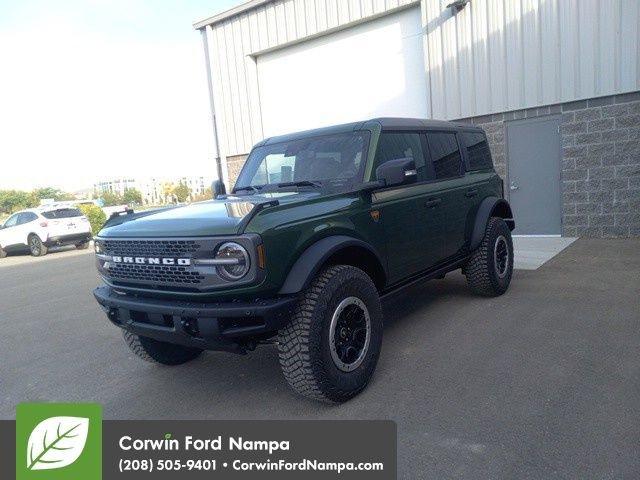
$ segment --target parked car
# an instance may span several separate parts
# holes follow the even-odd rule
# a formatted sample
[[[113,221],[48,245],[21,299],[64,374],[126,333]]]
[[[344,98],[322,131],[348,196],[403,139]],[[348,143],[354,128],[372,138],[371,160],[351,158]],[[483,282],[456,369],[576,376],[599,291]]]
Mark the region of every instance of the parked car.
[[[75,245],[79,249],[87,249],[92,237],[91,228],[88,220],[77,208],[66,206],[46,206],[40,208],[24,210],[16,213],[9,217],[0,228],[0,259],[13,251],[26,251],[35,256],[42,256],[47,254],[49,246]]]
[[[172,366],[192,360],[206,350],[221,350],[243,354],[264,343],[277,343],[281,368],[290,386],[301,395],[329,402],[344,402],[363,390],[374,372],[381,349],[383,330],[381,298],[418,281],[441,277],[460,268],[474,293],[493,297],[507,292],[514,267],[511,231],[516,227],[510,206],[503,197],[503,182],[495,171],[484,131],[472,125],[409,119],[378,119],[263,140],[253,148],[230,195],[225,195],[220,183],[214,184],[217,199],[154,213],[129,214],[111,218],[96,239],[97,266],[105,284],[93,292],[111,322],[123,330],[125,340],[134,353],[145,360]]]

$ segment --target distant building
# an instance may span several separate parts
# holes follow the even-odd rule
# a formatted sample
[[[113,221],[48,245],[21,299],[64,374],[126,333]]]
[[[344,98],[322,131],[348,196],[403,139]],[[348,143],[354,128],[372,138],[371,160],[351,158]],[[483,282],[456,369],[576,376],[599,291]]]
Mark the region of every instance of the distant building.
[[[102,179],[94,184],[94,193],[99,196],[104,193],[109,192],[115,194],[124,195],[125,191],[129,189],[136,189],[141,193],[144,205],[156,205],[168,203],[173,203],[171,191],[175,186],[181,183],[186,184],[191,191],[191,198],[203,195],[210,186],[213,178],[201,176],[185,177],[164,177],[132,178],[118,177]]]

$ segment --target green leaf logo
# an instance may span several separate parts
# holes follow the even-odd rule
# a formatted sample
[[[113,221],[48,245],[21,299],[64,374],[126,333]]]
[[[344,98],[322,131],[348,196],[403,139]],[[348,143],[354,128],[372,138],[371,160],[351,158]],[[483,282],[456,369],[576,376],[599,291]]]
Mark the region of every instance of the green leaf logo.
[[[27,457],[27,470],[37,470],[58,469],[72,464],[79,458],[87,441],[89,418],[77,417],[58,416],[46,419],[38,424],[31,433],[28,440]]]

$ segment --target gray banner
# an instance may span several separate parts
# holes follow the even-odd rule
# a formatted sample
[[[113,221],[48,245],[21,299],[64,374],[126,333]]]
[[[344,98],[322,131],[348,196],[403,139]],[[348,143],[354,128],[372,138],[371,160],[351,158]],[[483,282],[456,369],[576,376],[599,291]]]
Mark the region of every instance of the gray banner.
[[[15,465],[16,459],[16,451],[15,447],[16,439],[16,427],[15,421],[4,420],[0,420],[0,479],[15,479],[16,473]]]
[[[248,480],[293,479],[379,479],[392,480],[396,478],[396,424],[390,421],[105,421],[103,425],[103,468],[106,478],[207,478]]]
[[[104,420],[103,425],[103,479],[173,479],[206,478],[247,480],[296,479],[395,480],[397,476],[397,461],[396,424],[390,421],[140,421]],[[0,421],[0,478],[15,478],[15,421]]]

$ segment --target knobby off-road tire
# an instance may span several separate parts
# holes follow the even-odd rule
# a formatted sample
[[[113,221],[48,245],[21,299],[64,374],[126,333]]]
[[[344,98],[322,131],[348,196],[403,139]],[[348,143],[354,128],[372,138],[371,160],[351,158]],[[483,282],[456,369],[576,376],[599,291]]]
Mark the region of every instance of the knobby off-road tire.
[[[492,217],[489,221],[481,244],[473,253],[464,270],[468,284],[475,293],[485,296],[499,296],[507,291],[512,277],[514,256],[511,232],[502,218]]]
[[[81,250],[85,250],[89,248],[90,242],[83,242],[75,245],[76,249]]]
[[[37,234],[31,234],[28,238],[28,243],[30,254],[35,257],[43,256],[47,254],[48,249]]]
[[[341,265],[329,267],[321,272],[301,294],[293,316],[289,324],[278,333],[279,360],[284,376],[291,387],[301,395],[325,402],[338,403],[351,399],[365,388],[374,372],[380,353],[383,331],[382,310],[377,290],[370,277],[360,269],[350,266]]]
[[[164,365],[180,365],[195,359],[202,353],[202,350],[169,343],[162,342],[146,337],[139,336],[125,330],[123,330],[123,336],[126,343],[130,349],[135,355],[148,362],[157,363]]]

